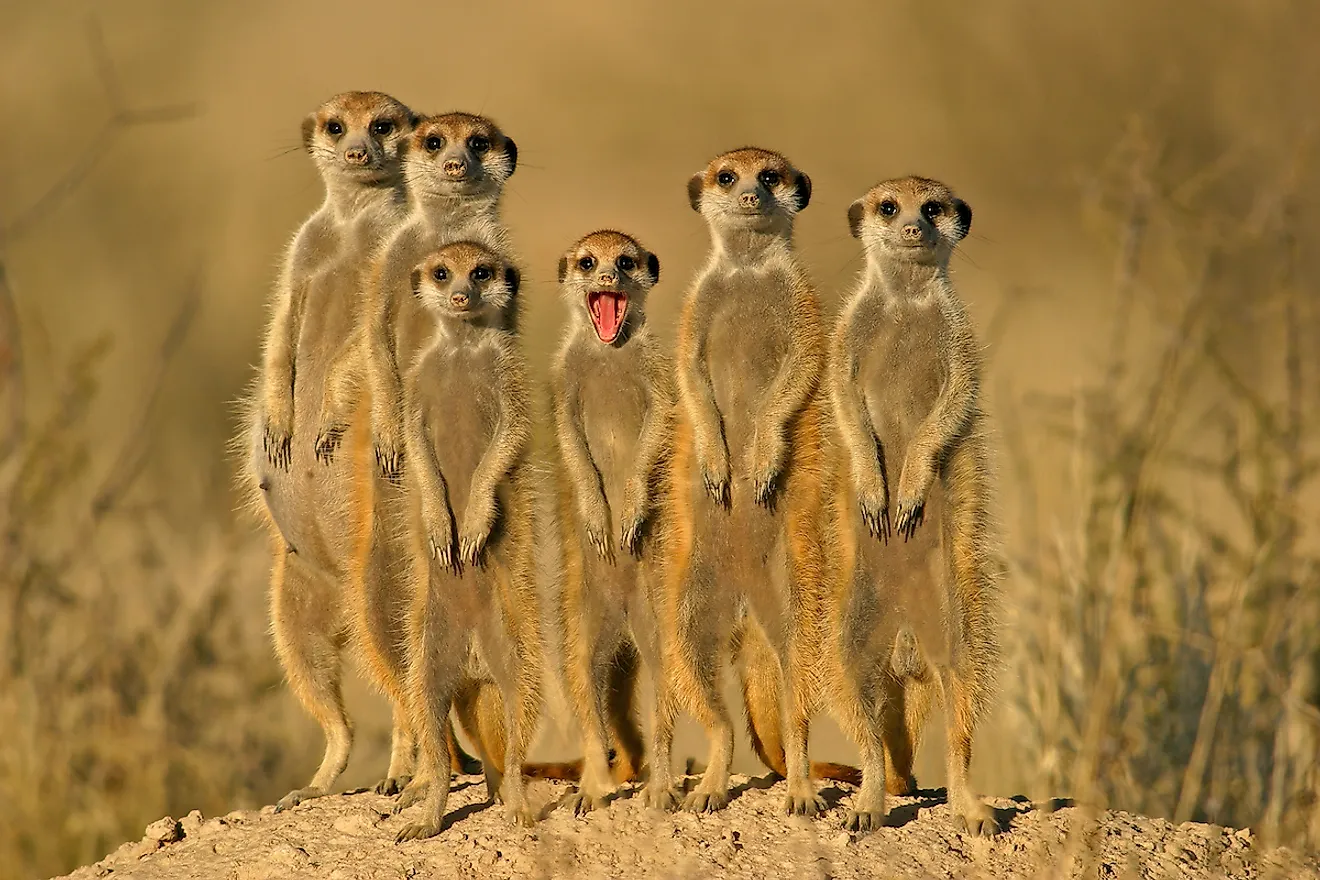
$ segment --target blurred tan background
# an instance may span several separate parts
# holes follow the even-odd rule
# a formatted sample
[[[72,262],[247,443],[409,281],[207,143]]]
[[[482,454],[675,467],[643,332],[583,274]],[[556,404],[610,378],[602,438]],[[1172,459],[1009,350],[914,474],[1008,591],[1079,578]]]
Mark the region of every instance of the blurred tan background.
[[[56,1],[0,9],[0,335],[0,503],[0,731],[0,877],[43,877],[97,857],[159,815],[270,803],[315,769],[321,734],[284,689],[264,625],[266,558],[257,530],[233,513],[232,405],[251,375],[281,248],[322,194],[297,132],[303,115],[341,89],[383,89],[424,113],[460,109],[491,115],[520,145],[520,164],[505,194],[505,215],[528,272],[526,342],[534,364],[546,364],[563,316],[551,282],[558,253],[579,234],[606,224],[635,233],[662,258],[663,280],[651,303],[668,335],[686,281],[705,254],[708,233],[687,204],[684,181],[715,153],[749,143],[783,151],[814,179],[813,202],[797,221],[798,246],[831,309],[862,265],[844,218],[847,205],[878,179],[911,172],[944,179],[974,207],[974,231],[955,259],[955,279],[987,346],[986,393],[1000,448],[1008,598],[1004,700],[980,732],[972,779],[987,792],[1083,796],[1162,815],[1257,824],[1295,841],[1316,840],[1315,454],[1317,230],[1314,82],[1320,81],[1320,7],[1297,0],[1072,4],[1011,0],[995,4],[511,3],[500,5],[381,2],[178,4],[156,0]],[[355,682],[350,697],[360,736],[343,786],[373,782],[388,752],[384,702]],[[935,717],[917,771],[924,787],[943,784],[942,735]],[[852,760],[856,750],[822,717],[812,752]],[[701,734],[685,719],[675,758],[705,754]],[[538,752],[571,754],[572,739],[551,724]],[[740,739],[737,771],[760,772]]]

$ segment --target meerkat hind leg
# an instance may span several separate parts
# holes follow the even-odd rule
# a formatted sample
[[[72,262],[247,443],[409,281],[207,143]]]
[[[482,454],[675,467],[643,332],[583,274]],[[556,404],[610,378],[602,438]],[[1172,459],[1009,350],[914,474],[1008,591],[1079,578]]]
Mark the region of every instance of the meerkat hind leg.
[[[345,710],[341,690],[342,663],[341,658],[342,641],[332,602],[313,601],[316,593],[325,591],[326,586],[318,575],[287,553],[277,555],[272,576],[273,629],[277,652],[295,696],[322,727],[327,741],[322,761],[308,786],[290,792],[277,802],[276,810],[281,811],[326,794],[347,765],[353,738],[352,727]]]
[[[391,745],[391,756],[386,778],[375,786],[376,793],[383,795],[394,795],[403,791],[412,780],[415,763],[416,744],[406,710],[396,704],[393,711],[393,725]]]
[[[999,833],[1000,829],[994,810],[969,788],[968,775],[971,761],[972,741],[976,717],[970,690],[967,684],[956,670],[947,667],[939,669],[939,681],[944,697],[948,742],[947,747],[948,803],[956,828],[973,835],[992,836]]]
[[[567,671],[582,731],[583,749],[583,772],[576,792],[566,801],[573,815],[583,815],[604,806],[607,798],[615,788],[609,771],[607,716],[610,711],[613,665],[620,646],[621,636],[616,621],[602,620],[596,614],[585,614],[581,620],[570,620],[573,648]]]

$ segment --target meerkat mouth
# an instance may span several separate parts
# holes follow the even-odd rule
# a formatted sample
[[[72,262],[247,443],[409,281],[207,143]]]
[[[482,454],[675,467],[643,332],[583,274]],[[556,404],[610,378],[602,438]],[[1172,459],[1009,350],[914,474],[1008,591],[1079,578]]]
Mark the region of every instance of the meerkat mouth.
[[[621,291],[594,291],[587,294],[588,307],[595,330],[599,339],[606,344],[614,343],[621,331],[628,306],[628,296]]]

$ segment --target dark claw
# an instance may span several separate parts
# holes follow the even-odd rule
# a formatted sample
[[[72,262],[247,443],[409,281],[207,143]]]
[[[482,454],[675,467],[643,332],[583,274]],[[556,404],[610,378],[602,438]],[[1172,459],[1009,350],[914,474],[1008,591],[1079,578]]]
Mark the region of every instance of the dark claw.
[[[381,475],[388,481],[396,486],[402,486],[403,455],[401,451],[389,451],[377,446],[375,450],[376,461]]]
[[[316,458],[324,464],[328,465],[332,463],[334,453],[342,441],[343,429],[337,426],[326,429],[317,438],[315,446]]]
[[[621,538],[620,545],[620,549],[635,556],[640,554],[639,540],[643,521],[640,518],[635,520],[626,527]]]
[[[915,536],[916,529],[922,524],[924,517],[924,504],[919,503],[915,505],[899,505],[895,525],[898,532],[903,535],[904,542]]]
[[[754,497],[757,504],[773,509],[774,503],[775,481],[773,477],[765,480],[757,480],[754,486]]]
[[[269,461],[274,465],[283,469],[287,469],[291,462],[291,437],[287,435],[280,435],[267,428],[264,436],[263,447]]]

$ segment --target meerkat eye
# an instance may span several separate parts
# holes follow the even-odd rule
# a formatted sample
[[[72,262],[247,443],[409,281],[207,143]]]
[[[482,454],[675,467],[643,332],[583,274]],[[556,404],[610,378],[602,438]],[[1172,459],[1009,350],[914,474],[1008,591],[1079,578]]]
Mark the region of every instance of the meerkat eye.
[[[329,120],[325,125],[325,129],[327,133],[333,136],[339,136],[344,132],[344,128],[341,122],[337,120]]]
[[[716,180],[721,187],[728,188],[735,182],[736,176],[730,171],[725,170],[718,173]]]
[[[433,153],[439,151],[444,145],[444,139],[437,135],[430,135],[424,139],[424,146],[427,151]]]
[[[394,124],[392,120],[382,119],[374,122],[371,129],[373,133],[379,136],[388,136],[394,129]]]
[[[468,140],[468,146],[474,153],[481,154],[489,150],[491,145],[490,141],[487,137],[480,135],[473,135]]]
[[[884,199],[878,206],[878,212],[882,215],[888,217],[892,216],[897,213],[898,207],[896,202],[891,199]]]
[[[765,187],[770,188],[777,186],[781,179],[779,173],[770,169],[768,169],[761,172],[758,177],[759,180]]]
[[[931,200],[923,204],[921,212],[928,220],[933,221],[944,213],[943,205],[936,201]]]
[[[578,261],[578,265],[581,270],[589,272],[595,267],[596,263],[594,257],[589,256],[585,256]]]
[[[622,272],[631,272],[635,266],[635,261],[629,255],[620,255],[616,261],[617,268]]]
[[[448,270],[443,266],[436,266],[432,272],[432,276],[436,281],[443,282],[447,280],[449,276]]]
[[[493,276],[493,271],[489,266],[483,265],[479,265],[470,272],[470,278],[475,281],[482,282],[490,280]]]

